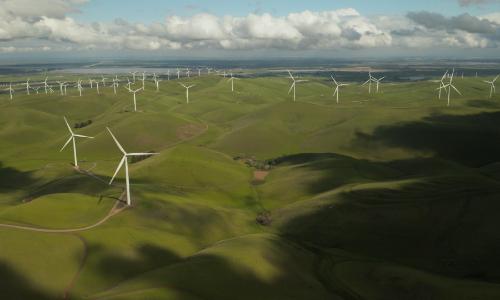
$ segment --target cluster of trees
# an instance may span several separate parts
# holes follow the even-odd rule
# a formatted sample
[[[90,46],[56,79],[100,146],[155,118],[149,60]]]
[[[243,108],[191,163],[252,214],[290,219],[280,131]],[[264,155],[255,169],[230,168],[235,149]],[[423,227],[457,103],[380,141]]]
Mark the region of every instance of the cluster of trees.
[[[85,121],[77,123],[74,124],[74,128],[77,129],[86,127],[90,125],[91,123],[92,125],[92,120],[88,120],[86,121]]]
[[[243,161],[248,167],[254,168],[258,170],[269,171],[272,167],[278,163],[278,161],[274,159],[268,160],[258,160],[253,157],[237,156],[232,159],[239,161]]]
[[[272,222],[271,212],[265,211],[260,213],[259,213],[256,218],[256,222],[261,225],[264,226],[269,226]]]

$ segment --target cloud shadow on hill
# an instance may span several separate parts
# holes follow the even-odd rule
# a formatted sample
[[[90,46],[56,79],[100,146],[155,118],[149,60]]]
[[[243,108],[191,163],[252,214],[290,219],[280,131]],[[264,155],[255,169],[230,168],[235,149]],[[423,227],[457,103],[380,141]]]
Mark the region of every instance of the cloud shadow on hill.
[[[500,160],[500,112],[485,112],[480,114],[466,115],[445,115],[441,114],[429,116],[419,121],[405,122],[388,126],[377,127],[372,134],[358,132],[353,144],[357,146],[368,147],[375,147],[379,146],[402,148],[427,153],[431,153],[437,157],[473,167],[480,167]]]

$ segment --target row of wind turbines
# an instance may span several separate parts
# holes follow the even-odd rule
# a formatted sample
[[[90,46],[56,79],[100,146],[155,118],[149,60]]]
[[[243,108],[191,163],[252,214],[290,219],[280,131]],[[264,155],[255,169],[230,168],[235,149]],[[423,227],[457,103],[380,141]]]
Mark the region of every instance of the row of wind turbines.
[[[138,71],[129,72],[132,76],[132,81],[126,76],[127,82],[125,86],[126,90],[133,94],[133,102],[134,112],[137,112],[137,94],[145,90],[147,77],[146,72],[142,72],[142,78],[138,78]],[[462,95],[460,91],[454,86],[453,81],[455,75],[455,71],[452,72],[446,71],[440,81],[440,85],[438,89],[438,98],[441,99],[442,91],[446,92],[448,100],[448,106],[450,106],[451,96],[452,90]],[[29,79],[23,84],[26,88],[26,94],[30,96],[30,89],[34,90],[38,94],[40,89],[44,88],[45,94],[54,93],[53,85],[48,84],[48,77],[37,86],[31,85]],[[381,83],[386,77],[375,78],[370,71],[368,74],[368,80],[360,86],[368,86],[368,93],[372,94],[372,84],[376,85],[376,93],[379,93]],[[289,94],[293,93],[293,101],[296,101],[297,95],[297,84],[309,81],[303,80],[298,77],[293,75],[291,71],[287,70],[289,77],[292,81],[288,93]],[[96,80],[90,77],[88,80],[88,85],[92,90],[95,86],[97,94],[100,94],[100,86],[105,88],[108,78],[101,74],[101,80]],[[340,101],[340,89],[351,84],[339,83],[334,76],[331,76],[334,90],[333,96],[338,104]],[[231,91],[235,92],[235,80],[241,79],[233,76],[233,73],[227,73],[226,71],[214,70],[214,73],[225,78],[229,77],[228,82],[231,82]],[[60,93],[63,97],[67,95],[67,87],[73,83],[66,81],[55,81],[59,86]],[[160,88],[161,77],[153,73],[151,77],[157,92],[161,91]],[[117,89],[120,85],[121,80],[115,75],[110,86],[113,88],[113,93],[117,95]],[[73,87],[77,89],[81,98],[84,88],[84,80],[78,79]],[[495,83],[499,76],[490,81],[483,81],[490,85],[490,99],[496,92]],[[189,90],[197,85],[191,84],[179,83],[182,87],[186,89],[186,103],[189,104]],[[10,98],[12,101],[15,90],[11,83],[6,90],[9,92]],[[141,88],[131,88],[138,80],[142,82]],[[187,68],[184,74],[186,78],[190,78],[191,70]],[[177,69],[177,79],[181,79],[181,69]],[[167,80],[170,80],[170,69],[166,75]],[[211,74],[212,69],[207,67],[207,74]],[[198,77],[201,77],[201,70],[199,67],[198,72]]]

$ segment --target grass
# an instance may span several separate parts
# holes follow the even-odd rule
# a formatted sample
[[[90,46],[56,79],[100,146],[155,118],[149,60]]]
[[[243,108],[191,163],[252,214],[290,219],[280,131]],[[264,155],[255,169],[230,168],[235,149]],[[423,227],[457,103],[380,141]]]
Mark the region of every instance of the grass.
[[[296,103],[286,93],[290,82],[279,77],[243,79],[235,82],[236,91],[232,93],[228,81],[216,76],[188,79],[197,86],[190,90],[190,104],[185,104],[185,91],[176,80],[161,83],[161,92],[156,92],[151,81],[137,98],[139,112],[132,112],[132,95],[121,87],[115,97],[109,87],[101,89],[101,96],[86,88],[82,97],[72,88],[67,97],[43,94],[27,96],[20,90],[12,101],[0,95],[0,222],[52,228],[72,228],[91,225],[103,218],[123,191],[124,173],[119,172],[114,186],[107,185],[122,155],[105,129],[110,128],[128,152],[156,151],[161,154],[130,165],[133,208],[121,212],[97,228],[69,234],[47,234],[0,228],[0,285],[9,299],[21,294],[23,299],[62,299],[66,289],[72,299],[411,299],[465,299],[480,295],[481,299],[498,299],[500,244],[496,236],[499,188],[498,173],[500,98],[487,99],[489,88],[477,78],[457,79],[455,83],[465,96],[454,96],[450,107],[436,97],[436,84],[430,81],[407,83],[383,83],[381,93],[368,95],[366,88],[351,85],[342,90],[340,104],[335,104],[330,83],[323,78],[309,77],[310,82],[298,86]],[[72,170],[72,148],[58,152],[69,135],[61,117],[66,116],[71,124],[92,119],[92,124],[74,131],[96,139],[77,141],[80,168],[91,171],[95,178]],[[253,182],[253,169],[233,157],[242,155],[260,160],[276,160],[263,184]],[[262,227],[255,218],[265,211],[271,223]]]

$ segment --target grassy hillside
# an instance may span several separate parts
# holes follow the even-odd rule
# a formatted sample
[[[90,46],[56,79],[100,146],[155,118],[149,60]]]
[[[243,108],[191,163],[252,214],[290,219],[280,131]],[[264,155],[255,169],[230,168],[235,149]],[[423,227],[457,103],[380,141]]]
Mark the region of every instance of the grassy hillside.
[[[456,79],[456,85],[465,96],[453,96],[450,108],[436,96],[436,82],[384,83],[379,94],[368,94],[367,88],[353,83],[341,91],[341,103],[336,105],[331,84],[323,78],[312,77],[297,87],[297,102],[287,93],[289,81],[279,77],[236,80],[234,93],[227,80],[217,75],[162,82],[159,93],[149,81],[145,91],[137,94],[138,112],[133,112],[132,95],[121,86],[116,96],[110,87],[101,88],[101,95],[86,86],[82,98],[74,88],[68,89],[68,96],[38,94],[28,96],[19,89],[11,102],[6,95],[0,95],[0,296],[4,299],[358,299],[497,299],[500,295],[499,242],[496,235],[500,171],[497,156],[500,151],[500,98],[487,99],[489,88],[478,78]],[[125,174],[121,170],[112,186],[108,184],[122,156],[105,127],[109,127],[128,152],[155,151],[160,155],[129,163],[133,208],[123,208],[122,200]],[[72,168],[72,147],[59,151],[69,136],[63,116],[73,125],[90,120],[91,124],[73,131],[95,139],[77,139],[80,172]],[[263,178],[255,178],[252,161],[266,167]],[[190,91],[190,104],[185,103],[185,90],[178,82],[196,84]],[[55,232],[50,229],[65,229],[69,232]]]

